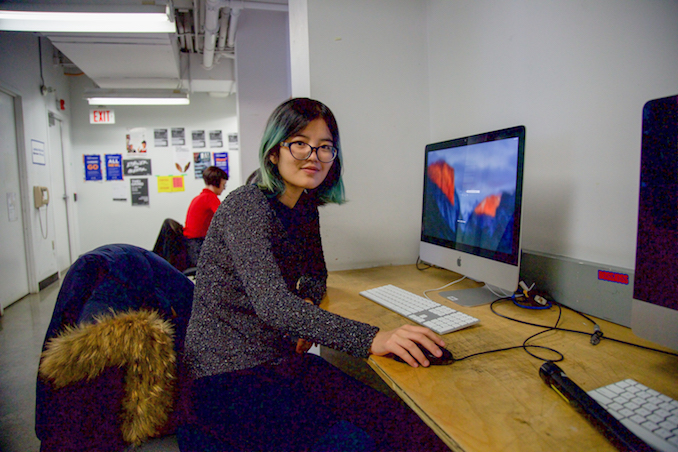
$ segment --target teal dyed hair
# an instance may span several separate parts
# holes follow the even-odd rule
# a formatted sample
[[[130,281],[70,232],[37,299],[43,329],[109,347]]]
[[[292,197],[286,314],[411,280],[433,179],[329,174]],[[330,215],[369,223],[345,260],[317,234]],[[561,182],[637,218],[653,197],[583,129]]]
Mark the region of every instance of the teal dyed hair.
[[[260,169],[256,184],[277,196],[284,192],[285,186],[276,165],[271,162],[270,155],[277,155],[280,151],[280,143],[297,134],[315,119],[324,119],[332,136],[333,144],[337,149],[337,155],[325,179],[320,186],[308,192],[315,195],[320,204],[331,203],[342,204],[345,200],[344,187],[341,175],[342,171],[342,156],[338,126],[335,117],[328,107],[318,101],[306,98],[293,98],[278,106],[271,115],[266,126],[259,151]]]

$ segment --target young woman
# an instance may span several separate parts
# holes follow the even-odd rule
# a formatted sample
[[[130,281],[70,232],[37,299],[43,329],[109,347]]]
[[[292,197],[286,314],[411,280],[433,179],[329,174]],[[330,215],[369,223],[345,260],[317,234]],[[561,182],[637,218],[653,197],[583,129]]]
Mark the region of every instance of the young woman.
[[[342,373],[318,356],[305,353],[313,342],[360,357],[393,353],[413,366],[429,366],[417,342],[438,356],[444,342],[428,328],[408,325],[389,332],[327,312],[318,307],[326,290],[327,273],[320,239],[318,205],[345,201],[341,170],[342,158],[338,127],[331,110],[316,100],[297,98],[281,104],[270,117],[260,147],[260,169],[256,184],[246,185],[230,193],[214,216],[199,258],[193,309],[186,336],[186,358],[195,385],[195,412],[202,428],[219,441],[223,450],[438,450],[447,448],[408,408]]]

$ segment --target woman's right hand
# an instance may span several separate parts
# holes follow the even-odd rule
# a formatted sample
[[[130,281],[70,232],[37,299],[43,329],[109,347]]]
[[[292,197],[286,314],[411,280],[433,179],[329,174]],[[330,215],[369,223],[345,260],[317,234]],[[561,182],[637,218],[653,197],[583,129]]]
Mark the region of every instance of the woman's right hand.
[[[375,335],[370,349],[370,353],[378,356],[382,356],[391,353],[398,356],[413,367],[417,367],[421,364],[425,367],[429,366],[429,362],[416,344],[420,344],[427,349],[437,357],[441,356],[442,352],[439,347],[444,347],[445,343],[441,338],[428,328],[422,326],[408,325],[404,325],[394,330],[388,331],[380,331]]]

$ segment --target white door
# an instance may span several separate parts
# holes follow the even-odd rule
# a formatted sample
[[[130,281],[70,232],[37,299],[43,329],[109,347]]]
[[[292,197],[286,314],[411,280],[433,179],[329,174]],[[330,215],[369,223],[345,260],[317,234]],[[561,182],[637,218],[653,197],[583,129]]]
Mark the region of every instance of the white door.
[[[51,169],[50,171],[52,192],[50,206],[54,215],[55,233],[55,246],[58,270],[60,272],[68,269],[73,262],[71,252],[71,242],[69,232],[69,206],[70,196],[67,192],[63,152],[62,129],[62,122],[53,115],[50,115],[49,122],[49,148]]]
[[[24,225],[22,216],[16,131],[16,123],[14,113],[14,98],[0,91],[0,191],[2,205],[0,216],[0,273],[0,310],[23,297],[29,293],[28,271],[24,237]]]

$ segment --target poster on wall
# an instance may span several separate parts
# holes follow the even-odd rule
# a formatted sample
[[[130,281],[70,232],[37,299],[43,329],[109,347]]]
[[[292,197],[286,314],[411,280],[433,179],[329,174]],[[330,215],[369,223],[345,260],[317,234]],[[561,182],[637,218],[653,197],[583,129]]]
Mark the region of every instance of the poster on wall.
[[[100,155],[84,155],[85,181],[98,181],[102,180],[102,176],[101,161]]]
[[[195,179],[202,179],[202,174],[204,170],[210,166],[211,158],[210,152],[194,152],[193,156]]]
[[[186,173],[189,168],[191,163],[192,157],[191,151],[187,148],[181,147],[177,147],[175,150],[175,168],[181,173]]]
[[[121,181],[115,181],[110,184],[111,188],[112,200],[115,201],[127,201],[128,197],[127,187],[125,183]]]
[[[172,141],[172,145],[175,146],[185,146],[186,144],[185,133],[185,129],[183,128],[172,128],[171,131]]]
[[[31,145],[32,163],[40,165],[46,165],[45,147],[44,142],[31,139]]]
[[[146,176],[152,174],[151,165],[151,159],[124,159],[123,162],[124,176]]]
[[[230,150],[238,150],[239,148],[238,134],[236,133],[231,133],[233,134],[228,134],[229,151]]]
[[[203,130],[195,130],[193,131],[192,132],[192,147],[195,148],[205,148],[206,146],[206,138],[205,131]]]
[[[227,175],[229,175],[228,164],[228,153],[226,152],[220,152],[218,153],[214,153],[214,166],[215,166],[221,169],[226,172]]]
[[[169,143],[168,136],[168,129],[154,129],[154,147],[168,147]]]
[[[223,134],[221,130],[214,130],[209,132],[210,148],[222,148],[223,146]]]
[[[123,180],[122,165],[122,154],[105,154],[106,176],[106,181],[119,181]]]
[[[180,175],[181,176],[158,176],[157,181],[158,193],[164,193],[183,192],[185,191],[184,176]]]
[[[131,178],[130,181],[131,198],[131,202],[133,206],[145,205],[149,205],[149,198],[148,179],[144,178]]]
[[[146,128],[133,128],[127,130],[126,137],[126,148],[128,153],[147,153]]]

